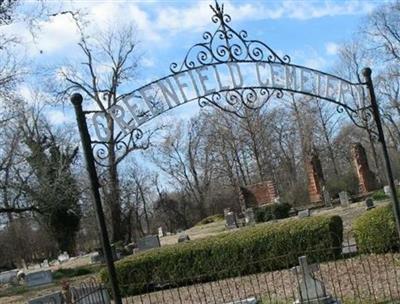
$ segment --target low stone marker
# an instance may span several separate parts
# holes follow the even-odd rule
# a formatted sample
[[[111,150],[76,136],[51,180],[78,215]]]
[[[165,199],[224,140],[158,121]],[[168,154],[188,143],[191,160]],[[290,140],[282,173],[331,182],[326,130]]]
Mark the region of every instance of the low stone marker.
[[[165,236],[165,232],[164,232],[162,227],[158,227],[158,234],[159,238],[164,237]]]
[[[383,187],[384,193],[388,196],[390,196],[390,187],[387,185]]]
[[[70,258],[68,253],[67,252],[63,252],[65,253],[59,255],[58,258],[57,258],[60,263],[65,262],[63,261],[68,261]]]
[[[230,211],[225,214],[225,226],[229,229],[231,229],[238,228],[238,224],[237,222],[235,213]]]
[[[51,270],[46,270],[42,271],[39,271],[35,272],[27,273],[25,277],[25,281],[27,286],[30,287],[38,286],[52,283],[53,281]]]
[[[183,233],[179,235],[178,238],[178,243],[187,242],[185,241],[190,241],[190,240],[189,236],[185,233]]]
[[[325,207],[330,208],[332,207],[332,200],[329,192],[324,186],[323,191],[323,198],[325,206]]]
[[[11,270],[9,271],[1,272],[0,275],[0,284],[5,284],[10,283],[17,280],[17,278],[18,270]]]
[[[57,292],[49,295],[44,296],[29,300],[28,303],[29,304],[61,304],[65,303],[63,301],[62,294],[61,292]]]
[[[375,208],[374,202],[372,198],[367,198],[365,201],[367,211],[368,210]]]
[[[246,226],[254,226],[256,222],[255,220],[255,216],[253,208],[247,208],[245,211],[245,222]]]
[[[143,238],[138,240],[137,247],[139,251],[143,251],[151,249],[160,247],[160,241],[158,235],[148,235]]]
[[[256,298],[255,297],[251,297],[246,299],[245,299],[232,302],[226,303],[227,304],[257,304],[258,302]]]
[[[339,198],[341,206],[344,207],[344,208],[349,206],[350,204],[350,200],[348,192],[344,191],[343,191],[339,193]]]
[[[311,213],[310,215],[310,210],[308,209],[304,209],[306,210],[302,210],[298,212],[298,218],[303,218],[310,217]]]
[[[296,276],[299,283],[298,290],[299,292],[298,297],[294,303],[295,304],[309,304],[313,303],[334,304],[340,304],[340,302],[332,298],[326,291],[325,284],[319,280],[314,277],[313,272],[317,271],[319,268],[317,264],[312,265],[308,265],[307,258],[306,256],[302,256],[298,258],[299,262],[299,266],[292,268],[292,271]]]
[[[71,288],[71,292],[74,304],[111,304],[110,296],[109,295],[106,288],[105,288],[101,286],[89,286],[85,287],[77,288],[73,287]]]

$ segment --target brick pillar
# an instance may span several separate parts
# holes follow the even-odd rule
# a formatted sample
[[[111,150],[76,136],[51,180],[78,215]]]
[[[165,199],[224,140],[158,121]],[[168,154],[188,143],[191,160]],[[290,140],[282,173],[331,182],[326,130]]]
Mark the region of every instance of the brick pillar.
[[[317,153],[313,152],[310,157],[306,164],[306,168],[308,183],[308,191],[311,204],[312,203],[316,203],[322,201],[322,188],[324,184],[324,178],[320,161]]]
[[[269,181],[266,181],[267,185],[267,187],[269,198],[269,202],[275,202],[276,199],[279,198],[278,191],[277,193],[275,182],[271,180],[267,180]]]
[[[375,174],[370,170],[365,150],[361,143],[355,143],[352,147],[351,151],[357,175],[359,182],[359,192],[363,194],[370,192],[377,189],[377,184]]]

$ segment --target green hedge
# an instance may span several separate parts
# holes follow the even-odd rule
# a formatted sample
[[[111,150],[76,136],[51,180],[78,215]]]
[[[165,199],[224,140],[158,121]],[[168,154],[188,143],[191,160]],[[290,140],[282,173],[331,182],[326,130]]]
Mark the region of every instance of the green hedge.
[[[373,200],[379,201],[380,200],[390,199],[388,198],[390,197],[386,195],[383,189],[379,190],[378,190],[374,192],[372,196]]]
[[[274,204],[269,204],[255,209],[255,218],[257,223],[271,221],[269,220],[277,219],[281,219],[289,217],[289,212],[291,208],[291,205],[286,203],[272,203]]]
[[[126,258],[116,263],[117,276],[120,283],[121,291],[124,296],[149,292],[152,288],[166,284],[177,286],[189,285],[198,282],[203,282],[253,273],[281,269],[285,269],[298,264],[298,256],[305,254],[309,257],[310,261],[324,260],[340,253],[341,249],[343,229],[341,218],[337,216],[329,217],[320,216],[303,219],[296,219],[278,223],[258,225],[254,227],[248,227],[206,238],[155,249]],[[102,281],[107,282],[108,274],[104,268],[101,273]]]
[[[386,206],[380,207],[370,210],[369,210],[355,220],[353,228],[358,249],[360,252],[373,253],[383,253],[398,248],[399,242],[398,236],[396,230],[396,225],[391,205]]]

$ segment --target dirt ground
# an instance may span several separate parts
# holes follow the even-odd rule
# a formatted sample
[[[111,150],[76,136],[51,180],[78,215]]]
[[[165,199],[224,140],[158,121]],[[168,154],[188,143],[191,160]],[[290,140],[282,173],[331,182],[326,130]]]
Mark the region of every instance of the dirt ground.
[[[329,209],[325,208],[312,210],[310,215],[338,215],[342,217],[344,225],[344,237],[346,239],[351,237],[351,224],[354,219],[366,211],[364,202],[352,203],[349,207],[345,208],[338,206]],[[58,281],[50,285],[30,289],[18,287],[8,291],[13,292],[15,289],[15,294],[11,296],[6,296],[0,297],[0,304],[19,304],[25,303],[30,299],[55,292],[61,290],[60,283],[62,283]],[[193,227],[184,232],[193,240],[207,237],[221,233],[229,233],[225,228],[223,220],[218,222],[212,223],[206,225]],[[56,270],[61,267],[64,268],[72,268],[87,265],[90,263],[90,255],[74,258],[59,265],[52,267],[52,270]],[[178,242],[177,241],[179,234],[162,237],[161,240],[161,245],[173,244]],[[92,276],[84,276],[70,279],[72,285],[76,285]],[[387,203],[387,201],[376,202],[376,205],[381,205]],[[4,294],[5,288],[0,286],[0,294]],[[284,221],[289,221],[294,219],[292,218],[281,220]],[[274,224],[271,222],[267,224]]]

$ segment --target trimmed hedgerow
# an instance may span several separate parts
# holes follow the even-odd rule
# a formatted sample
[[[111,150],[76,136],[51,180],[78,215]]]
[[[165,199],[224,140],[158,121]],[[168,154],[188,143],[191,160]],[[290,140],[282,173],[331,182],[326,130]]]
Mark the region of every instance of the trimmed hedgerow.
[[[372,195],[373,200],[379,201],[380,200],[390,199],[388,198],[390,197],[386,195],[383,189],[375,191]]]
[[[343,227],[341,218],[337,216],[329,217],[321,216],[303,219],[297,219],[279,223],[263,224],[217,235],[212,237],[163,247],[138,254],[124,259],[116,263],[116,269],[121,291],[124,296],[138,294],[150,291],[163,286],[182,286],[192,284],[196,282],[204,282],[241,275],[287,268],[298,264],[298,256],[306,254],[311,261],[325,260],[339,254],[341,250]],[[104,268],[101,273],[102,281],[107,282],[108,274]]]
[[[399,241],[396,229],[396,225],[391,205],[386,206],[380,207],[370,210],[369,210],[356,219],[353,226],[357,247],[360,252],[371,253],[382,253],[390,251],[399,247]]]
[[[257,223],[271,221],[269,220],[277,219],[281,219],[289,217],[289,212],[291,208],[290,204],[284,203],[272,203],[274,204],[269,204],[255,209],[255,218]]]

